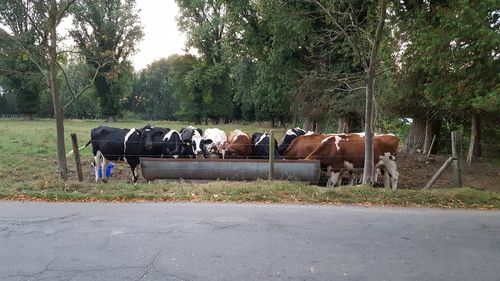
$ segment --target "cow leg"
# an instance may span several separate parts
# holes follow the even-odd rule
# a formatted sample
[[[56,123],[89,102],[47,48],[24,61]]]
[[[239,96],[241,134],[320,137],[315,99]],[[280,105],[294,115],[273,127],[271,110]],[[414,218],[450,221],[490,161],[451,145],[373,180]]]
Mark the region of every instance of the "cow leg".
[[[379,173],[382,173],[381,169],[377,167],[375,167],[374,172],[373,181],[374,183],[378,182],[378,177]]]
[[[351,186],[355,186],[355,182],[357,182],[357,178],[356,174],[352,171],[351,170],[349,174],[350,176],[349,185]]]
[[[102,155],[100,151],[97,151],[96,155],[94,157],[94,166],[95,180],[97,184],[100,181],[99,172],[101,164],[101,159]]]
[[[390,178],[389,174],[385,169],[381,168],[380,171],[382,175],[383,178],[384,188],[389,189],[390,187]]]
[[[107,168],[109,164],[109,162],[104,156],[103,159],[101,166],[102,178],[103,183],[104,182],[108,182],[108,179],[106,173]]]
[[[333,172],[332,170],[329,181],[327,183],[327,187],[333,187],[337,186],[341,173],[341,171],[337,172]]]
[[[130,166],[132,173],[132,179],[134,184],[136,184],[138,179],[137,174],[136,176],[136,171],[135,171],[137,164],[130,164]]]

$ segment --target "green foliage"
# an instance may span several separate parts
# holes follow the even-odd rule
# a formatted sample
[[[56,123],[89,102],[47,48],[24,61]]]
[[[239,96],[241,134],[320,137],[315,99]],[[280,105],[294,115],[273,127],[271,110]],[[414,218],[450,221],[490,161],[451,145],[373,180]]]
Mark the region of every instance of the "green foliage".
[[[498,90],[500,79],[498,72],[500,67],[498,56],[500,43],[499,22],[498,10],[495,6],[496,1],[478,1],[452,0],[438,4],[434,3],[429,8],[424,4],[412,7],[406,7],[403,12],[396,13],[398,37],[408,40],[405,50],[401,57],[402,66],[399,74],[403,79],[399,80],[396,88],[400,88],[401,103],[395,103],[408,105],[408,95],[420,100],[420,104],[426,107],[440,108],[444,116],[461,116],[463,112],[498,111],[497,101],[500,94]],[[418,105],[414,110],[419,111]]]
[[[17,58],[7,63],[3,67],[10,68],[10,71],[5,74],[4,84],[2,86],[8,91],[12,92],[16,98],[16,106],[17,112],[30,115],[38,114],[40,107],[40,95],[46,88],[46,84],[43,76],[32,62],[28,60],[24,60],[20,57]]]
[[[189,55],[179,56],[181,55],[173,55],[166,59],[161,59],[152,63],[139,73],[134,90],[134,94],[130,101],[132,110],[138,114],[143,118],[157,120],[157,119],[176,120],[175,114],[179,107],[179,100],[185,100],[189,95],[186,85],[184,81],[187,72],[191,70],[196,60],[193,56]]]
[[[177,0],[181,13],[178,19],[180,28],[188,33],[188,39],[187,46],[197,48],[203,58],[187,76],[185,81],[189,94],[181,98],[181,109],[176,115],[181,118],[185,118],[199,123],[205,118],[210,118],[217,124],[221,118],[227,120],[233,116],[233,110],[232,95],[230,91],[229,76],[229,69],[224,59],[224,47],[226,28],[226,18],[225,1],[218,0],[200,1],[191,1]]]
[[[2,25],[0,29],[0,75],[4,78],[0,79],[1,87],[6,91],[8,91],[16,97],[16,108],[11,108],[17,112],[25,114],[31,117],[39,112],[40,106],[40,97],[47,87],[45,78],[36,64],[42,64],[42,60],[36,50],[41,48],[39,40],[44,40],[37,36],[37,30],[34,23],[30,19],[28,15],[31,9],[35,8],[38,2],[26,3],[19,1],[0,1],[0,24]],[[32,12],[31,18],[37,12]]]

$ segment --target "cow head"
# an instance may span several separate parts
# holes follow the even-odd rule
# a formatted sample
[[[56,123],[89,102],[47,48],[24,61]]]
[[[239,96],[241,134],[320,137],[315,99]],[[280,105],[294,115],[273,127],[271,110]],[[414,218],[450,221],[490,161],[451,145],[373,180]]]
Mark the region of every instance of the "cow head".
[[[384,179],[384,185],[387,189],[389,184],[392,189],[397,189],[397,185],[398,181],[399,173],[397,170],[396,160],[395,157],[388,152],[387,152],[383,155],[379,157],[379,162],[377,163],[377,167],[384,171],[387,175]],[[388,182],[386,178],[388,175],[390,182]]]
[[[194,127],[192,126],[188,126],[190,127],[184,128],[180,131],[182,141],[186,144],[186,145],[191,146],[192,152],[196,157],[201,156],[202,156],[203,151],[202,134],[202,130]]]
[[[223,157],[221,158],[225,158],[226,151],[228,146],[227,142],[221,143],[215,143],[210,139],[204,139],[206,140],[202,140],[204,154],[205,158],[217,158],[221,156]]]
[[[268,132],[263,132],[265,133],[254,133],[252,136],[252,148],[253,154],[255,157],[264,158],[268,158],[269,156],[269,142],[270,138]],[[278,146],[276,140],[274,140],[274,150],[275,158],[279,159],[281,158],[280,154],[278,150]]]
[[[153,147],[154,137],[157,136],[161,136],[164,132],[160,130],[156,130],[149,125],[146,126],[140,129],[136,129],[137,134],[141,136],[141,137],[144,142],[144,147],[146,151],[150,151]]]

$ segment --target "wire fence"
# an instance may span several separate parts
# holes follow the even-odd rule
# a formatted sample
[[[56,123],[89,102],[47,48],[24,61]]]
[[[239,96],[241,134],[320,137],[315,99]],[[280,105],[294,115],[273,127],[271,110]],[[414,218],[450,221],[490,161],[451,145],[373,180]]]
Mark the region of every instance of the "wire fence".
[[[21,114],[0,114],[0,119],[22,119],[23,117],[23,115]]]

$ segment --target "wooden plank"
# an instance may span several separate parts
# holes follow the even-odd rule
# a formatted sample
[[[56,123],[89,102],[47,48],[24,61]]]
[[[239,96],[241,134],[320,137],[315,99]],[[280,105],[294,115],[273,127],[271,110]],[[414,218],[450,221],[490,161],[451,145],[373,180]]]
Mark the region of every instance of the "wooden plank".
[[[78,175],[78,179],[80,182],[83,181],[83,176],[81,163],[78,145],[77,137],[76,133],[72,133],[71,136],[73,151],[75,157],[77,174]]]
[[[425,185],[423,189],[428,189],[432,187],[445,170],[451,163],[453,159],[454,158],[450,157],[445,162],[440,168],[434,175],[429,182]]]
[[[452,159],[453,157],[452,167],[453,171],[452,176],[452,182],[453,186],[458,187],[463,186],[463,174],[462,145],[462,131],[454,131],[451,133],[452,143]]]

